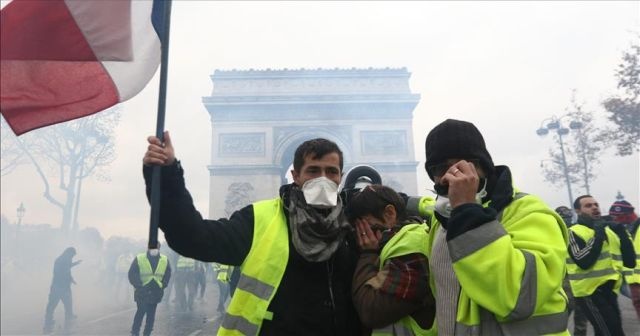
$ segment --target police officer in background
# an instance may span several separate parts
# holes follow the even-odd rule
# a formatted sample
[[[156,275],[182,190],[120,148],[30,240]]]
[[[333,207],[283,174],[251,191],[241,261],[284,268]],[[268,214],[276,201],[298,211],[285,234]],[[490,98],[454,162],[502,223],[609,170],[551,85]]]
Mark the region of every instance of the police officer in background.
[[[143,317],[146,315],[146,321],[143,335],[147,336],[150,335],[153,328],[157,304],[161,301],[166,287],[171,276],[171,268],[169,264],[167,256],[160,254],[159,251],[160,243],[155,247],[150,247],[147,252],[138,254],[131,264],[128,273],[129,282],[135,287],[134,298],[137,306],[137,310],[135,315],[131,329],[131,335],[138,336],[139,334]]]

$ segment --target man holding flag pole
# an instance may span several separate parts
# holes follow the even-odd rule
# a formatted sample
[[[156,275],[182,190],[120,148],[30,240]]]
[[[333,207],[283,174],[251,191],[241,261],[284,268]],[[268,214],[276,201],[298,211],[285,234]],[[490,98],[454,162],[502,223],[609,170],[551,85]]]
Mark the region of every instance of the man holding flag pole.
[[[362,329],[351,298],[351,283],[358,255],[353,229],[344,214],[343,201],[338,194],[338,186],[342,178],[343,164],[342,151],[333,141],[320,138],[308,140],[299,145],[294,154],[292,175],[294,182],[280,187],[279,197],[254,203],[234,212],[229,219],[207,220],[195,209],[192,198],[185,186],[184,171],[178,160],[169,134],[165,132],[163,141],[153,135],[148,138],[149,145],[143,159],[147,194],[150,195],[152,169],[162,167],[162,188],[159,223],[170,246],[181,255],[204,261],[239,266],[241,276],[217,335],[360,335]]]

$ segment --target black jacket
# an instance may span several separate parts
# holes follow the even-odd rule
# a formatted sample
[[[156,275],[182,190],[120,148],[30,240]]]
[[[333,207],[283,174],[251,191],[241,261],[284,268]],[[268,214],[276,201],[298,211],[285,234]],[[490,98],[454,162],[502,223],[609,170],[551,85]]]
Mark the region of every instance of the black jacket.
[[[604,240],[608,239],[604,230],[608,226],[616,235],[620,241],[620,248],[624,267],[635,268],[636,261],[633,243],[628,234],[623,224],[619,224],[600,220],[595,220],[587,216],[580,215],[577,224],[587,226],[595,231],[594,237],[586,242],[579,236],[571,231],[569,231],[570,239],[568,251],[570,256],[579,267],[583,269],[589,269],[594,265],[600,256]]]
[[[167,267],[162,280],[163,287],[161,289],[155,281],[150,281],[147,285],[143,286],[140,277],[139,265],[135,257],[128,272],[129,282],[135,287],[134,298],[135,302],[156,304],[160,302],[162,299],[164,291],[168,284],[171,276],[171,269],[170,264],[167,260]],[[155,272],[160,258],[160,256],[152,256],[147,252],[147,257],[151,265],[151,269]]]
[[[72,253],[70,249],[66,249],[55,261],[54,264],[52,281],[51,288],[55,290],[69,290],[71,285],[71,284],[75,284],[75,280],[73,278],[71,274],[71,268],[77,265],[80,261],[73,262],[72,260],[75,252]]]
[[[336,252],[332,258],[325,262],[309,262],[299,255],[289,239],[289,258],[283,277],[274,297],[267,310],[273,313],[273,319],[263,321],[260,335],[360,335],[360,322],[352,304],[350,291],[352,278],[357,260],[357,246],[351,235]],[[162,190],[159,226],[172,249],[185,256],[204,261],[238,266],[242,264],[251,247],[253,237],[254,219],[253,206],[249,205],[235,212],[227,219],[205,220],[194,207],[192,199],[185,187],[182,167],[177,163],[162,169]],[[151,186],[151,167],[143,167],[148,198]],[[281,197],[287,198],[290,185],[284,185],[280,191]]]

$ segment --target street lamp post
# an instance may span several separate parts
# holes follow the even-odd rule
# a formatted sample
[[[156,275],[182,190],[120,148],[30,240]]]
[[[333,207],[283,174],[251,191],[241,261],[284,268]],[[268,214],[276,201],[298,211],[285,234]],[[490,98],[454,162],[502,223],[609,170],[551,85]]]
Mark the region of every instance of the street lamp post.
[[[579,145],[581,149],[581,158],[583,162],[584,181],[585,183],[586,194],[590,194],[589,178],[588,169],[588,164],[586,156],[586,145],[582,136],[582,130],[583,126],[582,122],[578,121],[570,121],[569,128],[573,130],[577,130],[579,138]]]
[[[21,202],[19,207],[16,209],[17,213],[17,217],[18,221],[17,222],[16,234],[17,236],[20,230],[21,223],[26,211],[26,208],[24,207],[23,202]]]
[[[543,120],[540,127],[536,132],[539,136],[543,137],[547,135],[550,130],[555,130],[558,135],[558,140],[561,152],[561,159],[560,163],[562,167],[569,198],[569,204],[573,204],[573,198],[571,185],[565,151],[564,147],[563,136],[568,134],[570,129],[578,130],[582,128],[582,123],[575,121],[570,121],[569,128],[563,127],[561,122],[563,118],[568,117],[568,115],[564,115],[558,118],[554,116]],[[545,122],[550,120],[550,122],[544,125]],[[586,172],[586,165],[585,170]]]
[[[20,225],[23,217],[24,217],[26,210],[26,209],[23,204],[23,202],[21,202],[20,206],[15,210],[17,210],[18,226]]]

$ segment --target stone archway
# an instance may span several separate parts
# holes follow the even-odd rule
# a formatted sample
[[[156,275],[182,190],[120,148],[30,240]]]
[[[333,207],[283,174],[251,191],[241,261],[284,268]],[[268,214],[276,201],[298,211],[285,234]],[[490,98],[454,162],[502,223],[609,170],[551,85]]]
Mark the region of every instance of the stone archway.
[[[214,85],[211,96],[203,97],[203,103],[210,114],[212,128],[210,177],[210,218],[225,217],[230,210],[261,199],[276,197],[286,171],[293,161],[293,155],[298,145],[308,139],[323,137],[338,143],[344,155],[345,171],[357,164],[373,165],[381,174],[383,179],[393,183],[394,187],[409,194],[417,193],[416,161],[413,152],[412,127],[413,111],[421,96],[410,92],[408,80],[411,74],[405,69],[370,69],[298,70],[275,70],[215,71],[211,77]]]

